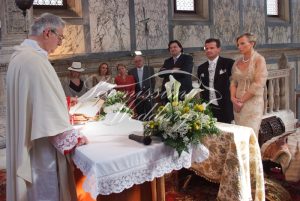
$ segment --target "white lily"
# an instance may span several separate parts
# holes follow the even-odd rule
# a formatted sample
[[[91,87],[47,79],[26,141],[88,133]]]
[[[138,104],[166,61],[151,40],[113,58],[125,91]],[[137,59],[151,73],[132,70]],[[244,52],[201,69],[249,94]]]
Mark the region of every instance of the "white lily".
[[[169,100],[169,101],[174,102],[178,102],[179,90],[179,89],[181,85],[181,83],[176,80],[171,74],[169,77],[169,82],[165,83],[165,85],[167,96]]]
[[[194,99],[194,96],[204,90],[200,89],[201,88],[195,88],[193,89],[189,92],[189,93],[185,95],[185,101],[184,99],[185,102],[190,101],[193,97]]]

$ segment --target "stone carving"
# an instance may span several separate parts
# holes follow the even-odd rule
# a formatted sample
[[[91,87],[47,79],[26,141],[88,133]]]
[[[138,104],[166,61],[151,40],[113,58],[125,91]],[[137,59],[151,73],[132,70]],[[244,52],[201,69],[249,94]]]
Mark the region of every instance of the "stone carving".
[[[286,57],[285,53],[282,53],[280,59],[278,61],[278,65],[279,69],[289,69],[290,68],[290,64],[289,66],[287,55]]]
[[[14,0],[6,0],[6,18],[7,32],[10,33],[24,33],[24,31],[28,30],[28,25],[27,18],[25,19],[23,15],[21,10],[17,8]]]
[[[274,108],[275,106],[274,110],[275,112],[279,111],[280,105],[280,99],[279,95],[280,91],[279,82],[279,78],[277,78],[273,81],[275,81],[274,88]]]
[[[279,86],[281,90],[280,91],[280,96],[279,94],[280,98],[280,108],[282,109],[286,109],[286,102],[290,100],[286,100],[286,96],[287,98],[285,91],[285,79],[287,78],[280,78],[279,82]]]
[[[136,48],[140,50],[149,49],[166,49],[169,39],[168,20],[168,15],[165,13],[168,13],[168,1],[153,0],[151,1],[144,0],[135,1],[135,13],[136,35]],[[146,18],[149,18],[148,25],[149,32],[148,41],[148,47],[146,47],[146,40],[144,23],[141,22],[144,18],[143,8],[145,8],[145,14]]]
[[[300,22],[299,24],[300,18],[300,1],[291,1],[292,7],[291,6],[290,11],[293,10],[292,14],[293,30],[292,28],[293,32],[293,41],[291,42],[296,43],[300,43]]]
[[[288,77],[290,72],[290,70],[288,69],[283,69],[279,70],[272,70],[268,72],[268,79],[272,79],[280,77]]]
[[[290,43],[291,41],[291,27],[275,26],[273,27],[268,27],[268,43],[272,44],[277,43]]]
[[[205,40],[210,37],[210,31],[209,26],[191,25],[176,25],[174,28],[174,38],[178,40],[182,43],[183,47],[198,47],[203,45],[204,47]],[[194,42],[197,41],[196,43]]]
[[[223,45],[231,45],[235,42],[235,38],[239,35],[239,22],[240,24],[239,17],[239,3],[236,2],[238,1],[232,0],[223,0],[221,1],[213,1],[213,15],[214,33],[213,37],[220,38],[222,42]]]
[[[268,104],[269,108],[268,112],[270,113],[273,112],[274,104],[274,93],[273,80],[268,80]]]
[[[76,54],[85,53],[85,43],[83,30],[83,26],[81,25],[66,25],[64,32],[65,40],[64,38],[62,46],[58,47],[53,54],[54,55],[72,54]]]
[[[265,17],[265,1],[244,0],[243,3],[243,8],[244,6],[243,13],[243,26],[244,32],[249,32],[253,33],[257,36],[257,40],[258,44],[262,44],[265,43],[265,20],[256,20],[259,19],[264,19]]]
[[[129,11],[129,0],[116,0],[108,1],[90,0],[90,8],[89,6],[90,15],[91,44],[92,52],[100,52],[123,51],[130,50],[130,34]]]

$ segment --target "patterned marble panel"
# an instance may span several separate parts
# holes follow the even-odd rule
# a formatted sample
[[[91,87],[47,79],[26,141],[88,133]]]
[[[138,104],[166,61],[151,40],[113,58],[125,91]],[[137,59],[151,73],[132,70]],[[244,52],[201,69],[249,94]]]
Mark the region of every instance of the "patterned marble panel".
[[[6,18],[7,32],[10,33],[24,33],[26,30],[28,26],[28,21],[27,19],[25,23],[25,19],[23,15],[22,16],[22,11],[18,8],[17,7],[14,0],[5,0],[6,2]]]
[[[278,65],[279,64],[267,64],[267,69],[270,70],[277,70],[279,68]]]
[[[235,43],[235,39],[239,33],[239,22],[240,24],[239,17],[239,1],[233,0],[214,0],[213,3],[213,17],[214,31],[214,35],[211,37],[215,37],[220,39],[223,45],[234,45]]]
[[[291,43],[291,27],[275,26],[273,27],[268,27],[268,42],[269,44],[280,43]]]
[[[258,44],[264,44],[266,40],[265,39],[265,8],[264,10],[265,5],[265,1],[257,0],[244,0],[243,6],[244,18],[243,22],[244,24],[244,28],[243,32],[249,32],[253,33],[257,36],[257,40]]]
[[[81,25],[66,25],[64,32],[65,40],[64,38],[62,46],[58,47],[53,54],[53,55],[70,54],[74,54],[83,53],[85,52],[84,39],[83,26]]]
[[[90,21],[91,45],[92,52],[100,52],[123,51],[130,50],[130,34],[129,11],[129,0],[89,0]]]
[[[294,41],[292,42],[296,43],[300,43],[300,22],[299,24],[300,20],[300,1],[298,0],[294,0],[296,1],[292,1],[292,5],[293,13],[292,11],[293,17],[292,15],[293,23],[293,33]]]
[[[180,41],[182,43],[183,47],[200,47],[204,46],[205,40],[210,37],[210,29],[208,26],[192,25],[178,25],[174,27],[174,39],[176,39]]]
[[[169,41],[168,18],[168,1],[152,0],[153,1],[144,0],[135,1],[135,11],[136,33],[136,41],[137,49],[147,49],[146,41],[147,37],[145,34],[145,23],[141,22],[144,18],[144,14],[143,7],[145,11],[145,18],[149,18],[148,25],[149,34],[148,39],[148,49],[161,49],[166,48]]]

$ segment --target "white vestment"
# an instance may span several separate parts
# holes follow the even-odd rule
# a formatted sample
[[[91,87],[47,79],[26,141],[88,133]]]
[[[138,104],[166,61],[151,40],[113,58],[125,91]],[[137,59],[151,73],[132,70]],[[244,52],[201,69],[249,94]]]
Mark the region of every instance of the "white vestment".
[[[66,131],[73,129],[69,122],[69,118],[65,95],[56,72],[48,60],[46,52],[40,48],[37,42],[32,40],[26,39],[21,45],[16,47],[10,61],[7,73],[7,151],[7,201],[27,201],[44,200],[59,201],[76,200],[69,189],[73,187],[68,181],[68,165],[67,158],[55,149],[49,141],[48,137],[55,136]]]

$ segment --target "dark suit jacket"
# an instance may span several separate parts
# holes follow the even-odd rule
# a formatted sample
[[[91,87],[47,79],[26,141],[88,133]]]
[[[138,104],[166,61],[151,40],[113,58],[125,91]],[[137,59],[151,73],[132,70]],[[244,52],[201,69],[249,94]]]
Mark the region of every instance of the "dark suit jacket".
[[[134,76],[136,82],[135,89],[136,94],[140,94],[142,92],[149,92],[153,93],[155,88],[155,77],[148,79],[150,77],[154,75],[154,71],[153,67],[148,66],[144,66],[143,71],[143,75],[142,88],[140,87],[138,74],[137,69],[138,68],[134,68],[129,70],[129,74]]]
[[[230,81],[231,71],[234,61],[234,60],[227,58],[219,57],[216,67],[214,81],[214,89],[219,92],[216,92],[216,98],[222,98],[218,100],[218,104],[222,115],[218,120],[219,121],[229,123],[233,120],[233,108],[232,103],[230,97]],[[204,87],[204,86],[209,87],[209,74],[208,69],[209,65],[208,61],[199,66],[198,68],[198,72],[197,72],[199,80],[202,82],[201,87],[204,91],[201,92],[201,96],[204,100],[209,101],[209,90]]]
[[[180,68],[180,70],[192,74],[193,68],[193,57],[189,55],[183,54],[181,54],[179,58],[177,60],[175,64],[174,63],[173,57],[171,57],[165,60],[163,66],[160,70],[160,72],[162,72],[166,70],[171,70],[175,67]],[[164,78],[162,84],[162,92],[166,91],[165,90],[165,83],[169,81],[169,75],[173,75],[174,78],[181,83],[180,92],[181,93],[187,93],[191,91],[193,87],[192,86],[192,79],[191,75],[184,74],[180,73],[169,73],[167,74],[159,75],[159,77]]]

